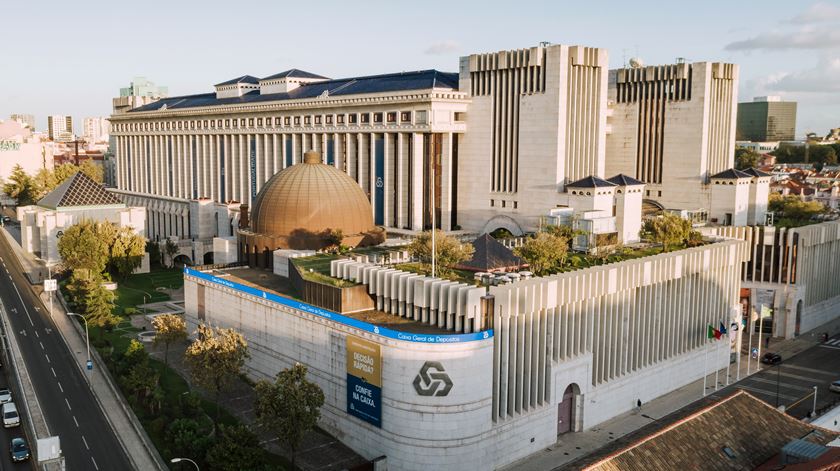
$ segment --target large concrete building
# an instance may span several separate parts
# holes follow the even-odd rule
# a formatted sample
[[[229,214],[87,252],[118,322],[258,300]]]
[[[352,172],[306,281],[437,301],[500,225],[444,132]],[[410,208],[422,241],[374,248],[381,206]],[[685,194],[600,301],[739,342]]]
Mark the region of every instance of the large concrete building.
[[[797,102],[783,101],[777,96],[755,97],[753,102],[738,103],[737,134],[737,139],[741,141],[766,142],[791,141],[795,139]]]
[[[19,122],[20,124],[28,126],[30,130],[35,131],[35,119],[34,115],[30,114],[21,114],[10,114],[10,120]]]
[[[90,144],[102,142],[108,139],[110,131],[110,122],[107,118],[101,117],[85,117],[83,123],[83,138]]]
[[[50,115],[48,118],[48,135],[49,139],[58,142],[64,142],[73,140],[74,136],[72,118],[71,116],[55,115]]]
[[[143,77],[135,77],[129,86],[120,89],[120,96],[112,100],[113,112],[117,114],[151,103],[167,96],[168,92],[167,87],[161,86],[157,86],[152,82]]]

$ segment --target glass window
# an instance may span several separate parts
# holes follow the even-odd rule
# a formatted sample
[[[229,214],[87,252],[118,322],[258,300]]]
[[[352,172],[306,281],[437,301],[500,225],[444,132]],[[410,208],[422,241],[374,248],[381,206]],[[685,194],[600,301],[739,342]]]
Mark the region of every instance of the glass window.
[[[410,123],[411,119],[411,112],[407,111],[404,111],[400,113],[400,121],[403,123]]]
[[[341,114],[340,114],[336,116],[337,124],[344,124],[345,120],[345,115]]]
[[[328,124],[328,125],[333,123],[333,116],[331,115],[327,115],[325,118],[326,124]]]
[[[225,119],[225,127],[230,127],[230,119]]]
[[[394,123],[396,122],[397,114],[396,112],[388,112],[386,117],[386,121],[389,123]]]
[[[294,124],[297,125],[295,126],[300,125],[300,118],[299,116],[295,116],[294,119]]]
[[[370,114],[368,113],[362,113],[361,115],[360,113],[361,123],[369,123],[370,121]]]
[[[353,113],[348,115],[348,122],[351,124],[356,124],[358,121],[358,114]]]
[[[257,118],[257,126],[262,127],[263,125],[263,118]]]
[[[320,125],[321,123],[321,119],[322,119],[320,115],[317,115],[313,118],[315,119],[315,123],[316,125]]]
[[[281,124],[281,119],[280,117],[276,117],[275,116],[274,121],[275,126],[280,126]]]
[[[307,116],[304,117],[304,124],[306,125],[310,125],[311,123],[311,117],[307,115]]]
[[[427,113],[424,109],[423,111],[419,111],[415,112],[415,123],[418,124],[427,124]]]
[[[248,127],[254,128],[254,118],[250,118],[248,121]]]
[[[383,113],[379,112],[380,113],[374,113],[373,115],[373,119],[375,123],[382,123],[383,121]]]
[[[289,126],[290,124],[290,117],[284,117],[284,124],[285,126]]]

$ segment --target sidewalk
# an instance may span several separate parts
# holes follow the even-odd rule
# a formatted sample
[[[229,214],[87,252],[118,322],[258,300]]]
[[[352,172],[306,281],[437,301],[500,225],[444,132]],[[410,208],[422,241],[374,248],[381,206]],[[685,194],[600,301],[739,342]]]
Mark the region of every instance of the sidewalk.
[[[52,320],[68,347],[73,353],[81,372],[88,379],[91,389],[112,429],[136,469],[143,470],[168,469],[137,420],[115,388],[107,374],[104,365],[93,350],[91,351],[95,366],[92,372],[86,371],[87,351],[83,331],[79,330],[68,316],[60,301],[54,298]],[[5,230],[0,230],[9,241],[22,266],[27,270],[27,275],[33,284],[38,282],[40,273],[42,279],[46,277],[46,269],[39,265],[30,254],[24,253],[11,235]],[[49,301],[38,285],[35,289],[45,306],[49,306]]]
[[[619,438],[684,407],[703,397],[703,380],[702,378],[643,405],[640,409],[625,413],[584,432],[565,434],[553,445],[543,450],[501,469],[523,471],[545,471],[557,469],[602,447]],[[794,339],[772,339],[768,349],[762,348],[762,354],[766,351],[780,354],[785,360],[821,342],[820,335],[824,332],[828,332],[830,336],[840,332],[840,319],[836,319]],[[735,383],[738,376],[742,379],[757,372],[758,368],[765,368],[757,360],[751,360],[749,374],[747,370],[747,355],[741,355],[740,371],[736,371],[736,364],[731,365],[729,376],[729,385]],[[727,372],[723,369],[718,372],[718,381],[716,389],[714,370],[706,378],[706,395],[726,386]]]

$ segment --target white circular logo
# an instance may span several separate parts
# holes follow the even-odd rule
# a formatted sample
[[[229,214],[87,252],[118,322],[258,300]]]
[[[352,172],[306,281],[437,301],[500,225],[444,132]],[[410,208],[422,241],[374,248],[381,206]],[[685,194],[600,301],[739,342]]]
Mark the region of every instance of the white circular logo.
[[[377,177],[375,184],[377,188],[382,188],[384,185],[383,179],[381,177]]]

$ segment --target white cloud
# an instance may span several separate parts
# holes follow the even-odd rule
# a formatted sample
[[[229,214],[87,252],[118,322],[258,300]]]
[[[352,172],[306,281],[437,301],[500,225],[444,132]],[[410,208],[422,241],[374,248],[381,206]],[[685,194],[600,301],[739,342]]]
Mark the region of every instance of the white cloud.
[[[425,54],[432,55],[443,55],[452,53],[456,52],[460,49],[460,45],[456,42],[452,40],[445,40],[433,44],[428,47],[424,52]]]
[[[777,31],[762,33],[754,37],[740,41],[736,41],[726,45],[725,49],[732,51],[765,50],[810,49],[828,49],[840,47],[840,29],[830,26],[831,27],[813,28],[809,27],[790,32],[781,32]]]
[[[831,21],[840,21],[840,6],[823,2],[817,2],[809,7],[801,13],[788,21],[789,23],[802,24],[817,23]]]
[[[840,57],[831,57],[821,59],[815,67],[810,69],[792,73],[788,73],[777,76],[767,81],[766,88],[770,90],[793,93],[806,93],[835,94],[840,92]]]

